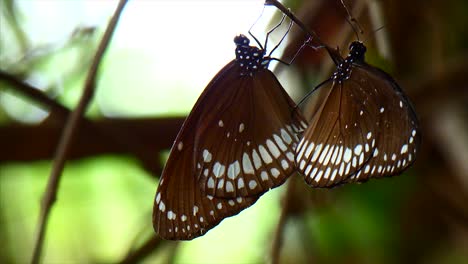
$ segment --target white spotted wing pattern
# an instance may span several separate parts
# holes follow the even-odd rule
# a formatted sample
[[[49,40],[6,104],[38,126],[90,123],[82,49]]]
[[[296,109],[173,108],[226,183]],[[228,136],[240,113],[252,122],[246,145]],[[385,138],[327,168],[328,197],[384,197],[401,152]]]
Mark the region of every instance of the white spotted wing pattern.
[[[233,101],[213,103],[209,113],[204,114],[203,124],[199,125],[196,131],[195,151],[199,154],[196,159],[200,187],[205,194],[223,198],[230,198],[256,196],[282,184],[291,174],[295,172],[294,151],[298,141],[298,134],[307,127],[301,115],[294,110],[295,104],[281,87],[274,75],[268,71],[260,71],[256,73],[256,78],[246,78],[242,80],[236,93],[233,97]],[[243,102],[243,106],[236,105],[237,102]]]
[[[300,113],[295,109],[295,105],[271,71],[267,70],[268,62],[264,57],[264,51],[248,45],[249,41],[245,36],[241,35],[235,38],[236,47],[236,59],[226,65],[207,86],[184,123],[174,143],[156,192],[153,210],[153,226],[156,232],[161,238],[173,240],[190,240],[202,235],[221,222],[224,218],[237,214],[254,203],[264,192],[284,182],[288,176],[294,172],[294,149],[298,141],[297,135],[306,125]]]
[[[396,175],[400,174],[414,162],[420,142],[420,134],[417,117],[409,101],[397,83],[386,73],[365,63],[364,58],[365,48],[361,42],[352,42],[350,54],[344,61],[339,54],[333,57],[337,65],[337,70],[331,79],[331,84],[324,89],[329,89],[327,97],[311,120],[310,125],[298,145],[295,158],[298,170],[305,175],[306,182],[313,187],[331,187],[348,182],[361,182],[369,179]]]

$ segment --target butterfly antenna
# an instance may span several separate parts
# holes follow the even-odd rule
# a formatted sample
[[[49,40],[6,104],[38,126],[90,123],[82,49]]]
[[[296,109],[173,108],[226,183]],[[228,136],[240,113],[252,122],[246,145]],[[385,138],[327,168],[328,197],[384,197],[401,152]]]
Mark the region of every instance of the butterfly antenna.
[[[312,40],[312,37],[309,37],[301,46],[290,61],[289,64],[292,64],[295,60],[299,53],[306,47],[313,47],[314,49],[314,46],[312,46],[309,44]]]
[[[348,8],[344,2],[344,0],[340,0],[348,16],[346,19],[346,20],[348,23],[352,28],[358,40],[359,40],[359,33],[362,34],[364,32],[361,26],[357,20],[351,14],[351,13]]]
[[[364,41],[365,42],[367,42],[368,39],[373,36],[377,34],[375,33],[379,33],[377,32],[385,28],[387,26],[385,25],[382,26],[372,31],[372,33],[367,36]]]
[[[329,78],[322,82],[318,85],[312,90],[305,95],[303,99],[301,99],[301,101],[297,104],[295,108],[297,108],[311,95],[317,90],[328,82],[332,80],[332,78]]]
[[[293,24],[293,23],[292,19],[289,24],[288,28],[280,40],[277,44],[270,52],[268,56],[270,57],[272,54],[281,44],[290,31]],[[282,21],[285,19],[286,15],[283,14]],[[267,38],[266,42],[268,40]],[[267,36],[268,38],[268,33]],[[266,45],[265,46],[266,48]]]
[[[263,15],[265,8],[265,6],[264,5],[260,14],[253,24],[251,26],[248,31],[249,35],[254,39],[259,47],[263,50],[264,48],[261,43],[255,36],[252,32],[251,33],[252,29],[257,23]]]

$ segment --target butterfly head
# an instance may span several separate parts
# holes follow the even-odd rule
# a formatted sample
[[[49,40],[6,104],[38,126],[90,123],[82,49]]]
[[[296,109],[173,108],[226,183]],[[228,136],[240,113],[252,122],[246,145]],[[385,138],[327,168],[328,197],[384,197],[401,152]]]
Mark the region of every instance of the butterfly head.
[[[353,62],[364,62],[364,58],[366,50],[367,50],[365,46],[362,42],[358,41],[354,41],[350,44],[349,48],[350,52],[348,56],[352,61]]]
[[[239,35],[234,38],[234,43],[235,41],[236,46],[243,46],[248,47],[250,42],[250,41],[245,35],[241,34]]]
[[[244,35],[240,34],[234,38],[234,42],[236,45],[236,51],[235,49],[236,56],[236,60],[239,65],[241,69],[241,75],[247,75],[252,76],[258,70],[263,68],[267,68],[269,60],[265,59],[265,51],[253,46],[249,46],[250,40]]]

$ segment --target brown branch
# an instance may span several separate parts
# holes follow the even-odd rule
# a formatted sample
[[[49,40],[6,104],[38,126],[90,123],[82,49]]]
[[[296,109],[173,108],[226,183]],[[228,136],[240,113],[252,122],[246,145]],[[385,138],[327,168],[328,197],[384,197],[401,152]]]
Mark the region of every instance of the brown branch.
[[[93,95],[95,87],[95,82],[98,68],[110,41],[120,16],[128,0],[121,0],[118,5],[100,43],[86,80],[83,93],[77,107],[72,113],[68,120],[57,150],[52,170],[47,187],[46,192],[41,205],[41,210],[32,259],[31,263],[39,263],[41,256],[43,245],[45,232],[50,211],[55,201],[59,183],[64,166],[78,127],[82,116],[87,106]]]
[[[120,262],[121,264],[134,263],[138,263],[144,259],[155,250],[159,248],[164,245],[167,241],[163,240],[162,240],[158,237],[154,235],[153,234],[149,240],[148,240],[142,245],[137,249],[131,252]]]
[[[154,153],[158,153],[158,141],[163,140],[162,144],[164,148],[170,148],[166,144],[166,139],[170,138],[172,141],[181,125],[180,119],[174,120],[169,119],[157,120],[138,119],[134,122],[127,123],[127,119],[104,119],[104,125],[99,125],[83,116],[81,116],[81,123],[80,130],[85,131],[80,137],[83,138],[89,137],[96,140],[95,145],[88,145],[91,149],[91,153],[85,149],[83,145],[78,144],[78,152],[83,152],[83,157],[92,153],[92,149],[99,148],[100,145],[112,146],[111,149],[117,152],[132,153],[140,159],[148,171],[155,175],[160,173],[161,167],[159,163],[155,162]],[[2,137],[9,140],[6,142],[2,142],[2,147],[8,148],[9,145],[18,146],[17,148],[12,147],[10,152],[4,151],[0,153],[0,161],[15,160],[23,161],[33,159],[27,156],[30,153],[42,153],[37,159],[52,159],[54,150],[59,141],[53,141],[54,145],[48,144],[54,139],[48,138],[53,135],[58,139],[65,124],[66,119],[70,115],[70,111],[59,103],[50,98],[39,89],[22,81],[18,78],[8,73],[0,71],[0,81],[4,81],[11,85],[8,87],[29,98],[51,113],[45,122],[38,126],[25,126],[11,125],[7,127],[0,127]],[[149,131],[153,131],[153,136],[152,140],[144,140],[127,127],[128,126],[140,128],[140,123],[146,123],[149,127]],[[37,131],[41,136],[42,131],[55,132],[47,137],[47,133],[42,133],[44,136],[44,141],[39,141],[35,133]],[[160,124],[163,131],[155,131],[150,128],[158,126]],[[161,133],[165,135],[160,138],[156,136]],[[33,148],[38,145],[47,148]],[[32,129],[31,131],[25,131],[26,127]],[[136,132],[143,132],[142,128]],[[19,138],[19,141],[15,141],[14,138]],[[156,148],[152,147],[156,144]]]
[[[127,119],[121,118],[103,119],[88,121],[90,125],[84,125],[80,127],[80,132],[76,137],[74,145],[69,154],[68,159],[70,160],[105,154],[119,154],[135,156],[142,162],[146,170],[155,175],[159,175],[162,167],[156,156],[161,151],[170,148],[184,120],[183,116],[177,118],[137,118]],[[39,124],[31,125],[17,124],[13,123],[6,126],[0,126],[1,143],[2,149],[0,153],[0,163],[5,162],[17,161],[21,162],[53,159],[54,151],[58,143],[64,124],[55,120],[51,122],[43,122]],[[129,146],[120,142],[133,141],[138,138],[138,145],[128,142]]]
[[[0,81],[3,81],[9,83],[13,89],[25,95],[30,98],[34,101],[39,103],[42,107],[49,108],[53,111],[58,113],[63,116],[67,116],[69,114],[69,110],[65,107],[58,103],[54,100],[50,98],[38,89],[22,81],[18,78],[4,71],[0,70]]]

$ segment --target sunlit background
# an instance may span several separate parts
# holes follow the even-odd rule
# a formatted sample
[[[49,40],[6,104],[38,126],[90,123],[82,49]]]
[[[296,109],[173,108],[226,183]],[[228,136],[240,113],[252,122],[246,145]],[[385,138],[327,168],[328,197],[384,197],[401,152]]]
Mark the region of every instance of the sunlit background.
[[[466,117],[457,105],[466,106],[467,84],[456,79],[465,76],[463,61],[467,61],[467,35],[457,34],[465,28],[467,4],[449,0],[443,9],[436,4],[403,6],[405,1],[395,1],[384,10],[389,21],[380,17],[360,20],[366,30],[369,50],[367,60],[391,72],[404,85],[415,105],[422,122],[425,144],[415,168],[398,177],[327,190],[312,190],[298,176],[290,182],[296,185],[295,203],[285,226],[281,263],[468,263],[467,193],[468,185],[466,131],[457,127],[457,116],[466,129]],[[179,118],[187,115],[201,92],[216,73],[234,57],[234,35],[247,33],[253,24],[252,33],[263,43],[265,32],[279,22],[280,14],[272,7],[263,8],[263,0],[129,0],[99,71],[96,93],[85,116],[93,120],[112,118]],[[120,261],[154,235],[151,220],[152,208],[159,175],[150,172],[135,155],[112,153],[97,153],[69,161],[66,166],[48,225],[42,263],[112,263]],[[117,3],[110,0],[0,0],[0,70],[11,74],[40,89],[51,98],[70,109],[74,108],[79,100],[90,62]],[[28,160],[14,159],[24,153],[35,153],[52,139],[35,128],[57,124],[44,107],[17,92],[0,79],[0,149],[9,143],[17,128],[30,128],[30,132],[15,138],[29,143],[0,157],[0,263],[28,263],[31,258],[41,201],[51,169],[51,157]],[[255,205],[228,219],[202,237],[182,243],[164,242],[154,249],[141,263],[264,263],[269,261],[286,188],[282,186],[265,194]],[[295,1],[283,1],[303,17],[310,18],[309,25],[322,25],[317,31],[334,45],[341,45],[346,52],[347,36],[355,37],[346,23],[338,1]],[[285,88],[296,101],[316,84],[330,68],[331,60],[320,63],[323,58],[310,50],[297,60],[299,70],[283,71],[278,76]],[[273,55],[290,57],[302,42],[288,37]],[[383,22],[390,37],[383,53],[373,43],[373,39],[383,40],[371,30],[381,27]],[[431,90],[431,85],[445,80],[448,69],[454,70],[455,80]],[[449,109],[440,107],[449,116],[434,115],[434,106],[447,98]],[[287,27],[288,21],[269,40],[270,47],[279,41]],[[168,149],[151,153],[155,161],[164,163]],[[404,15],[415,10],[420,14],[412,25]],[[461,139],[449,149],[455,134]],[[447,126],[434,128],[434,120]],[[380,1],[368,0],[372,15],[372,5]],[[456,206],[440,198],[441,193]],[[439,43],[439,39],[447,39],[446,46]],[[410,34],[404,30],[420,30]]]
[[[180,116],[188,113],[200,93],[213,76],[226,64],[234,58],[234,36],[241,33],[245,35],[263,11],[263,1],[170,1],[137,0],[128,2],[101,68],[95,100],[90,108],[88,116]],[[137,162],[130,157],[113,157],[105,156],[85,159],[68,164],[63,176],[57,202],[53,209],[46,240],[44,263],[83,262],[115,262],[152,234],[151,213],[157,181],[140,168]],[[2,69],[14,72],[29,67],[27,82],[44,89],[68,107],[72,107],[77,103],[86,73],[84,69],[93,56],[93,51],[118,1],[100,0],[77,1],[43,0],[2,1],[0,62]],[[39,161],[26,164],[22,163],[5,164],[0,167],[1,196],[4,248],[0,251],[7,260],[20,263],[30,261],[40,202],[51,167],[51,161]],[[238,262],[262,261],[268,245],[268,235],[274,228],[279,209],[278,191],[267,194],[254,208],[247,210],[238,217],[226,220],[217,228],[202,238],[189,243],[182,243],[176,259],[181,262],[201,262],[225,258]],[[15,94],[1,90],[0,101],[3,119],[12,119],[18,122],[37,123],[47,117],[47,112]],[[271,8],[266,10],[251,30],[260,41],[265,39],[265,30],[275,9]],[[27,37],[24,42],[34,50],[23,50],[12,23],[13,14]],[[147,262],[163,261],[164,257],[156,257]],[[14,14],[4,7],[14,4]]]

